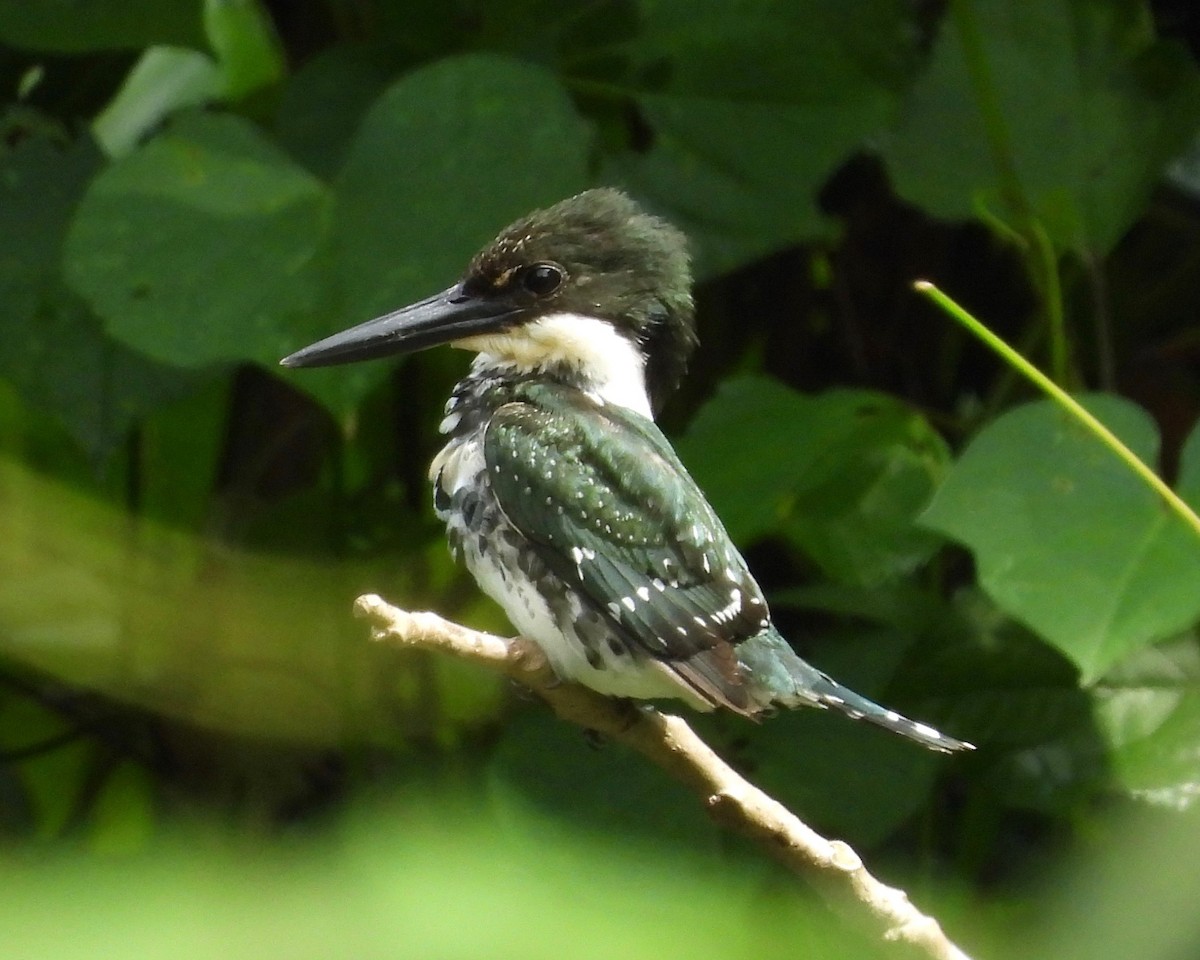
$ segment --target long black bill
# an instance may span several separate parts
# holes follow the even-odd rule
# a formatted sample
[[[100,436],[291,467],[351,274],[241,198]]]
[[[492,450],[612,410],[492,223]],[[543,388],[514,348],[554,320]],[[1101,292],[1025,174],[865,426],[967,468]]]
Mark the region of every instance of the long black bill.
[[[481,334],[500,331],[512,325],[520,311],[505,300],[485,299],[465,293],[460,283],[447,290],[383,316],[330,336],[285,357],[279,362],[286,367],[312,367],[333,365],[413,352],[437,345]]]

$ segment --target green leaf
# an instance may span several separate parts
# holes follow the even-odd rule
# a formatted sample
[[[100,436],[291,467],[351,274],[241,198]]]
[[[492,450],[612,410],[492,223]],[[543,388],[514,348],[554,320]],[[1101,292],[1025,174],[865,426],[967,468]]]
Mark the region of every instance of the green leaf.
[[[232,100],[238,100],[257,90],[278,83],[286,71],[283,51],[269,14],[259,0],[204,0],[204,23],[208,39],[220,66],[223,95]]]
[[[1171,643],[1145,649],[1133,655],[1099,681],[1095,689],[1097,716],[1112,748],[1112,768],[1124,786],[1139,798],[1173,809],[1183,809],[1195,804],[1200,795],[1200,716],[1200,649],[1195,636],[1187,636]]]
[[[216,59],[196,50],[160,45],[147,48],[125,78],[119,91],[93,122],[93,131],[110,157],[124,156],[144,137],[176,112],[220,99],[234,102],[279,81],[286,70],[282,53],[268,16],[254,0],[209,0],[204,4],[206,32]]]
[[[87,193],[67,242],[67,278],[104,318],[111,334],[153,357],[185,366],[250,360],[274,367],[280,357],[306,343],[448,285],[460,274],[470,255],[504,224],[534,206],[554,201],[585,187],[589,133],[554,77],[542,70],[499,58],[478,56],[448,60],[403,78],[379,97],[360,126],[333,191],[289,160],[253,126],[229,115],[182,116],[161,135],[101,173]],[[347,371],[306,371],[289,377],[340,416],[354,408],[387,370],[379,364]]]
[[[283,89],[273,131],[284,149],[316,175],[328,180],[333,178],[341,167],[365,113],[395,76],[397,68],[393,51],[378,46],[338,45],[315,56],[290,77]]]
[[[145,51],[129,72],[115,96],[93,121],[92,131],[109,157],[121,157],[130,152],[142,138],[178,110],[203,104],[216,98],[221,90],[221,75],[217,65],[206,53],[178,47],[154,47]]]
[[[977,214],[981,206],[1019,227],[1020,213],[1007,203],[1005,174],[998,167],[993,141],[999,135],[1004,162],[1010,165],[1025,201],[1059,247],[1102,254],[1109,251],[1143,209],[1167,162],[1189,142],[1200,125],[1200,72],[1181,45],[1155,39],[1150,15],[1142,4],[1096,0],[1065,0],[1016,6],[1004,0],[973,0],[962,5],[978,24],[988,74],[1004,132],[989,128],[977,96],[957,17],[945,17],[928,71],[914,85],[900,120],[882,148],[897,192],[937,216],[960,220]]]
[[[0,40],[17,47],[66,53],[77,53],[95,50],[135,49],[155,44],[170,44],[200,48],[204,43],[200,0],[88,0],[82,5],[76,0],[0,0]]]
[[[944,443],[921,416],[890,396],[864,391],[833,391],[817,396],[804,396],[767,379],[745,377],[728,381],[702,410],[679,445],[680,453],[736,541],[782,532],[808,554],[829,576],[849,583],[877,584],[907,573],[928,558],[939,542],[913,523],[930,498],[949,458]]]
[[[105,335],[98,320],[79,299],[63,288],[56,270],[69,219],[91,177],[100,166],[100,155],[86,137],[64,147],[41,135],[29,135],[0,157],[0,314],[6,334],[0,340],[0,375],[13,384],[26,404],[58,419],[97,467],[121,444],[134,420],[167,399],[183,395],[194,386],[194,380],[184,372],[152,362]]]
[[[1086,684],[1093,683],[1124,657],[1193,623],[1200,614],[1200,546],[1193,533],[1162,505],[1156,495],[1091,434],[1047,400],[1019,408],[994,421],[973,440],[938,491],[922,521],[974,551],[980,583],[1003,609],[1035,630],[1079,666]],[[1083,398],[1086,405],[1147,463],[1155,463],[1158,437],[1147,415],[1134,405],[1114,397],[1095,395]],[[1192,503],[1200,501],[1200,442],[1194,434],[1183,453],[1180,493]]]
[[[52,286],[69,218],[90,180],[103,163],[94,143],[85,137],[65,145],[48,131],[29,128],[41,118],[35,113],[29,120],[11,111],[4,116],[4,139],[14,145],[0,151],[0,292],[0,309],[7,321],[27,319],[40,307],[47,287]]]
[[[333,226],[338,275],[345,289],[344,322],[356,322],[446,287],[461,274],[469,257],[510,221],[538,206],[555,202],[586,187],[589,131],[553,74],[512,60],[479,55],[448,59],[408,75],[385,91],[365,117],[335,186],[336,203]]]
[[[746,754],[753,765],[755,782],[824,834],[845,838],[856,846],[873,846],[885,839],[927,803],[941,758],[906,740],[833,713],[798,709],[772,718],[754,731]]]
[[[164,362],[190,368],[225,361],[255,360],[269,365],[294,348],[293,317],[315,313],[320,292],[314,263],[329,197],[324,186],[285,157],[248,123],[231,116],[197,114],[180,117],[166,132],[104,170],[93,182],[81,204],[67,240],[65,269],[68,280],[104,319],[109,332],[126,345]]]
[[[637,38],[620,49],[632,62],[625,77],[604,84],[633,96],[653,135],[649,150],[614,156],[606,175],[654,202],[697,241],[700,274],[722,272],[780,247],[826,233],[828,228],[817,207],[816,193],[840,163],[885,124],[896,103],[896,89],[915,54],[915,35],[906,5],[888,0],[865,0],[851,4],[827,0],[743,0],[735,5],[717,0],[643,3],[644,22]]]
[[[324,334],[358,323],[447,287],[462,273],[471,255],[515,217],[586,188],[590,133],[552,73],[505,58],[479,55],[451,58],[405,76],[379,96],[363,120],[335,185],[331,240],[341,308],[321,324]],[[351,370],[302,372],[288,377],[302,389],[317,392],[337,413],[352,409],[386,373],[386,364],[373,364]]]

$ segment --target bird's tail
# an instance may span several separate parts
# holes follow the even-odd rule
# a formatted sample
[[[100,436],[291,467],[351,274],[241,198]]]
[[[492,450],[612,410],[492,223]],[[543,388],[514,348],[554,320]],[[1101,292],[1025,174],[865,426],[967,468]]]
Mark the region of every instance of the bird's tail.
[[[860,719],[915,741],[930,749],[948,753],[975,749],[972,744],[946,735],[926,724],[911,720],[866,698],[834,680],[796,655],[781,635],[772,630],[747,642],[739,652],[739,661],[762,680],[766,680],[772,702],[791,707],[810,706],[835,709],[853,719]],[[780,667],[785,668],[788,676],[784,681]]]
[[[857,693],[800,660],[810,673],[796,692],[802,702],[835,709],[854,719],[860,719],[911,739],[930,749],[948,753],[975,749],[971,743],[953,738],[924,723],[912,720],[893,710],[884,707]]]

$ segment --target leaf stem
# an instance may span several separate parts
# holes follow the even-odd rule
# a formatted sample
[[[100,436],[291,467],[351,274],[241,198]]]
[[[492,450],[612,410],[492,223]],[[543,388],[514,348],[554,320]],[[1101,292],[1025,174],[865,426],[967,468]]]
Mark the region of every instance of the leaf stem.
[[[971,0],[951,0],[951,14],[961,47],[970,82],[980,114],[998,181],[1001,199],[1016,222],[1016,230],[1005,225],[1005,231],[1015,234],[1020,240],[1028,267],[1040,289],[1043,313],[1049,330],[1050,374],[1058,384],[1067,384],[1068,366],[1067,336],[1061,286],[1056,253],[1051,238],[1037,217],[1016,165],[1011,133],[1004,114],[986,51],[984,37]]]
[[[1061,407],[1083,424],[1161,497],[1165,502],[1200,539],[1200,516],[1143,461],[1126,446],[1116,435],[1068,393],[965,309],[930,281],[918,280],[913,285],[915,290],[928,298],[982,341],[1011,366],[1031,381]]]
[[[1014,161],[1010,135],[999,100],[986,53],[983,37],[970,0],[953,0],[950,13],[961,47],[968,75],[984,127],[1003,200],[1023,229],[1033,218],[1029,203]]]
[[[1050,373],[1056,384],[1063,385],[1068,383],[1068,352],[1061,282],[1056,253],[1051,239],[1040,221],[1033,219],[1029,224],[1034,243],[1034,255],[1040,262],[1042,278],[1042,297],[1044,314],[1047,322],[1050,344]]]

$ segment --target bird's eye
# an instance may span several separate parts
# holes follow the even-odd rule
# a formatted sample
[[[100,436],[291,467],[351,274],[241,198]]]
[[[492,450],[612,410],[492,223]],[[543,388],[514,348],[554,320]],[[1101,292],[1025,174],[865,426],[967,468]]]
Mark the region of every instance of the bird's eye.
[[[523,269],[519,276],[521,286],[528,292],[538,297],[543,297],[552,293],[559,288],[565,278],[564,270],[555,263],[537,263]]]

